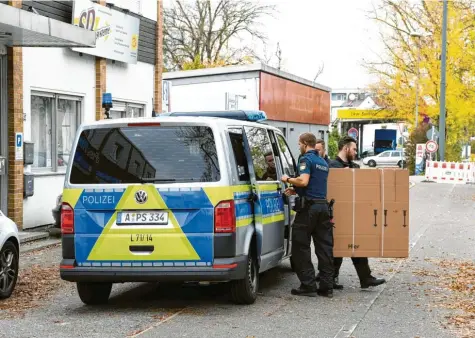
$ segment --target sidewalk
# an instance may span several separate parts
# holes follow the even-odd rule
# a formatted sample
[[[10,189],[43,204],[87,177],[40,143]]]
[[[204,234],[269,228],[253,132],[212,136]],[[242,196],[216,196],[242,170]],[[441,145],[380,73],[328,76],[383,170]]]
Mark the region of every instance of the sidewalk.
[[[20,249],[21,253],[26,253],[32,251],[42,249],[54,245],[61,243],[60,229],[51,228],[47,230],[41,231],[19,231],[19,235],[20,243],[21,244]]]

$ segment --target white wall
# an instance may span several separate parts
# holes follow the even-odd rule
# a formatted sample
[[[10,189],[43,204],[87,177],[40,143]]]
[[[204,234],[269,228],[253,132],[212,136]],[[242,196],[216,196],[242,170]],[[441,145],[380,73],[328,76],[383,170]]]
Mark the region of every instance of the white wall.
[[[170,80],[172,83],[170,101],[171,111],[178,111],[207,110],[225,110],[225,93],[230,92],[237,95],[246,95],[246,99],[238,98],[239,105],[238,108],[243,109],[255,110],[259,108],[259,78],[234,80],[183,85],[177,85],[176,81]]]
[[[301,134],[306,132],[310,132],[314,134],[318,138],[320,138],[320,134],[319,131],[324,131],[324,137],[325,141],[328,145],[328,135],[326,131],[328,130],[328,126],[322,125],[311,125],[298,123],[277,121],[266,121],[266,123],[275,127],[282,128],[286,128],[286,137],[288,144],[293,156],[297,160],[299,156],[298,139]]]
[[[24,111],[25,115],[24,128],[24,137],[26,141],[31,140],[31,131],[34,126],[31,125],[31,91],[41,91],[79,96],[83,98],[83,109],[82,122],[90,122],[95,120],[95,58],[85,54],[81,56],[67,48],[23,48],[24,100]],[[154,66],[140,62],[134,65],[108,61],[106,83],[108,92],[112,93],[113,99],[145,104],[145,116],[151,116],[152,107]],[[34,196],[24,199],[24,229],[52,223],[53,219],[51,210],[55,205],[57,196],[63,192],[64,174],[58,173],[35,173],[34,190]],[[29,166],[25,168],[26,173],[31,170]]]
[[[182,111],[221,110],[225,110],[225,93],[230,92],[234,94],[246,95],[246,99],[239,98],[239,109],[245,109],[254,110],[259,109],[259,80],[258,77],[251,79],[232,80],[190,84],[189,85],[177,84],[177,81],[170,80],[173,84],[171,88],[171,100],[170,98],[171,111]],[[269,120],[265,123],[273,126],[286,128],[286,137],[293,155],[297,159],[299,155],[298,143],[297,141],[300,134],[306,132],[312,132],[319,138],[319,130],[325,131],[325,137],[328,138],[326,132],[328,126],[313,125]]]
[[[91,121],[95,119],[95,66],[93,57],[86,55],[81,56],[67,48],[23,48],[24,98],[23,102],[25,118],[24,123],[24,137],[26,141],[31,140],[31,130],[35,127],[31,125],[31,91],[40,91],[79,96],[83,98],[83,121]],[[56,205],[56,199],[62,191],[64,179],[64,175],[57,173],[47,175],[43,174],[34,177],[34,196],[24,199],[24,228],[29,228],[41,225],[53,223],[51,209]],[[31,171],[28,166],[24,171]]]
[[[154,65],[140,62],[136,64],[129,64],[118,62],[112,63],[114,62],[108,60],[107,65],[107,70],[106,91],[112,94],[113,100],[125,101],[127,102],[145,104],[145,116],[151,116],[153,107],[152,103],[154,86]]]

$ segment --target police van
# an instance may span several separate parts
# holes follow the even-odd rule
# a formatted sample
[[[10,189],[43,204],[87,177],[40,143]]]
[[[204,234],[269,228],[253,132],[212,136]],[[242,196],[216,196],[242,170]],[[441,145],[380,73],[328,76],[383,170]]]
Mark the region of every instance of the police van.
[[[108,301],[113,283],[136,282],[229,282],[231,299],[238,304],[253,304],[257,295],[259,274],[279,265],[282,260],[291,257],[291,223],[294,216],[289,199],[283,193],[286,186],[279,180],[283,173],[293,177],[296,171],[295,162],[285,138],[279,129],[265,124],[266,116],[262,111],[166,113],[154,118],[107,119],[83,125],[78,129],[65,179],[61,214],[62,246],[61,279],[76,282],[80,299],[86,304],[100,304]]]

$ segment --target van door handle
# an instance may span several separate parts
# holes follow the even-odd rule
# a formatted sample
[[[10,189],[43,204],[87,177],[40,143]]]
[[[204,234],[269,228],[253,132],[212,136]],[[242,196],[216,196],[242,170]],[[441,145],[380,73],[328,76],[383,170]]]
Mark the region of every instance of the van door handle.
[[[258,198],[257,194],[256,194],[252,192],[249,197],[248,200],[248,201],[252,202],[256,202],[258,199]]]

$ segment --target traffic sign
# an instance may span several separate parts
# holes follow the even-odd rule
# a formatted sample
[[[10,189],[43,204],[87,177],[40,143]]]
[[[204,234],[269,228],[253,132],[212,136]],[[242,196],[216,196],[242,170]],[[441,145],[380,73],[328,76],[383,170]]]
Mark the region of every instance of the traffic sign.
[[[353,137],[355,139],[359,138],[358,137],[358,130],[355,128],[350,128],[348,131],[348,136]]]
[[[23,133],[19,132],[20,133],[15,133],[15,159],[16,161],[20,161],[23,160]]]
[[[437,129],[438,128],[432,127],[426,133],[426,135],[427,139],[431,140],[435,140],[439,137],[439,133]]]
[[[438,145],[435,141],[429,140],[426,144],[426,151],[430,153],[435,153],[438,149]]]

